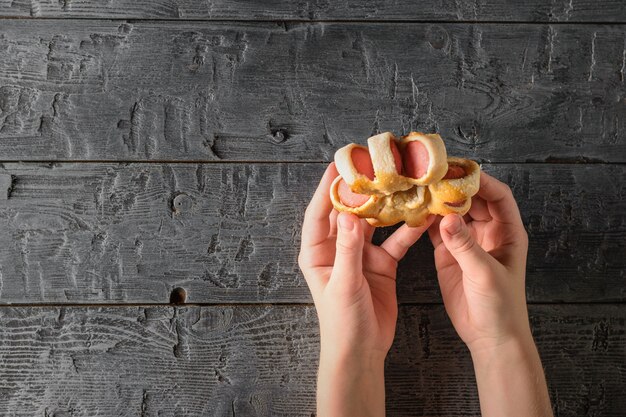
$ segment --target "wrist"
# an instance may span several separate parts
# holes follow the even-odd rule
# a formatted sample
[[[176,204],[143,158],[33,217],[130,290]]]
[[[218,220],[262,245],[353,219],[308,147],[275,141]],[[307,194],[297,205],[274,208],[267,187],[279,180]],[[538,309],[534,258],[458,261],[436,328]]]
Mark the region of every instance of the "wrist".
[[[545,378],[540,358],[531,335],[524,337],[512,338],[503,343],[485,348],[470,350],[474,366],[481,407],[482,416],[519,416],[546,417],[552,414]]]
[[[504,332],[494,337],[485,337],[479,338],[467,343],[467,346],[471,354],[474,359],[481,359],[485,357],[491,357],[496,354],[507,353],[523,350],[534,349],[534,342],[531,330],[529,325],[522,325],[514,331],[508,332]]]
[[[333,349],[326,349],[322,348],[320,352],[319,371],[319,378],[327,379],[326,384],[337,384],[362,385],[371,383],[378,384],[384,384],[384,366],[385,356],[375,352],[339,352]]]
[[[539,355],[532,336],[529,331],[528,335],[522,335],[510,338],[499,344],[487,347],[483,346],[474,346],[470,351],[477,379],[492,374],[509,375],[531,369],[541,369],[541,363]]]
[[[536,352],[536,348],[534,342],[531,332],[527,331],[496,342],[492,341],[489,342],[479,341],[467,346],[474,362],[487,362],[492,361],[496,358],[514,358],[527,356],[531,353]]]
[[[320,351],[320,364],[328,364],[333,366],[337,366],[346,369],[350,369],[362,371],[368,370],[370,371],[381,370],[384,368],[384,364],[387,352],[373,349],[364,349],[360,347],[356,348],[346,348],[333,344],[326,344],[322,341]]]
[[[384,355],[376,353],[350,352],[338,352],[333,349],[327,349],[321,348],[317,387],[317,397],[318,415],[329,416],[327,417],[352,415],[367,416],[384,416],[385,408],[384,363]]]

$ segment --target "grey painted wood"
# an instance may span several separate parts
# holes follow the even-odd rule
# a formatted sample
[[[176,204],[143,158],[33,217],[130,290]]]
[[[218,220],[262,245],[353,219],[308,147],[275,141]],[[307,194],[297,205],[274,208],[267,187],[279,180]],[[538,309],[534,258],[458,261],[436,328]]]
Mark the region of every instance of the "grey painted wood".
[[[0,308],[0,414],[10,416],[290,416],[314,416],[315,383],[319,344],[316,314],[313,307],[246,306],[222,307]],[[563,417],[576,416],[621,417],[626,406],[623,388],[626,383],[626,306],[594,305],[544,306],[531,306],[531,319],[535,336],[544,364],[556,415]],[[387,416],[457,416],[480,415],[470,356],[449,323],[442,306],[411,306],[400,308],[396,339],[386,363]]]
[[[0,0],[0,16],[23,17],[54,17],[158,19],[273,19],[362,19],[373,20],[382,19],[405,20],[412,19],[429,20],[478,21],[492,20],[503,21],[555,21],[559,22],[578,21],[610,22],[626,20],[626,15],[621,0],[605,0],[598,2],[587,0],[564,0],[547,2],[540,0],[523,1],[501,0],[444,0],[439,2],[398,0],[392,2],[381,0],[302,1],[276,0],[270,2],[259,0],[246,1],[222,0],[201,1],[197,0],[176,0],[144,1],[120,0],[113,2],[102,2],[94,0],[69,0],[59,1],[33,0]]]
[[[297,264],[301,226],[304,210],[323,172],[325,164],[144,164],[6,163],[0,170],[0,199],[0,303],[37,303],[168,302],[172,288],[185,287],[190,302],[310,302],[310,296]],[[601,165],[506,164],[483,166],[484,170],[511,184],[521,208],[531,240],[528,270],[528,297],[531,302],[586,301],[625,301],[626,239],[626,190],[623,183],[626,165]],[[432,248],[426,239],[411,250],[400,266],[398,282],[401,302],[435,302],[440,300],[432,260]],[[381,241],[393,228],[380,229],[374,240]]]
[[[326,23],[309,24],[144,22],[3,20],[0,30],[0,160],[188,160],[329,161],[337,148],[349,142],[363,142],[374,132],[390,130],[401,134],[413,129],[441,132],[451,153],[491,161],[590,161],[626,162],[625,25],[554,25]],[[80,3],[67,1],[69,7],[78,7]],[[137,10],[148,8],[141,2]]]
[[[586,305],[544,305],[530,307],[532,329],[546,374],[555,416],[621,416],[626,408],[626,401],[621,393],[626,380],[625,364],[626,353],[625,330],[626,306]],[[404,416],[480,416],[471,361],[448,321],[442,307],[401,307],[395,342],[387,361],[386,378],[388,405],[391,415]]]

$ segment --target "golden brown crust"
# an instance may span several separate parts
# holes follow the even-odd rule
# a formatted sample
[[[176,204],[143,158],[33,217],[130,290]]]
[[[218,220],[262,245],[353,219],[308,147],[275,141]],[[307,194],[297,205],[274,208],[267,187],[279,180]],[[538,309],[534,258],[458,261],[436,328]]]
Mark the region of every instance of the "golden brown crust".
[[[445,146],[439,135],[429,135],[413,132],[403,137],[399,145],[402,150],[409,141],[418,140],[423,143],[427,150],[430,158],[428,170],[422,178],[418,180],[398,174],[389,141],[396,139],[390,132],[371,137],[368,142],[376,177],[374,181],[356,171],[350,156],[351,149],[358,145],[350,144],[336,152],[335,159],[340,176],[332,182],[330,193],[332,203],[337,210],[351,212],[361,218],[366,218],[369,224],[378,227],[389,226],[403,221],[413,227],[423,225],[430,214],[446,215],[452,213],[466,214],[471,206],[471,197],[477,193],[479,187],[480,167],[475,161],[452,157],[446,158]],[[372,196],[361,207],[348,207],[341,202],[338,190],[342,178],[353,192]],[[448,169],[448,164],[462,167],[466,174],[463,178],[443,179]]]
[[[410,226],[418,226],[423,224],[430,213],[427,208],[428,196],[428,191],[426,187],[420,186],[415,186],[407,190],[401,191],[384,197],[381,206],[379,213],[374,217],[367,218],[368,223],[378,227],[389,226],[404,221]]]
[[[480,168],[478,164],[472,160],[450,157],[447,164],[460,166],[464,169],[466,176],[456,179],[443,179],[428,186],[431,195],[431,199],[428,208],[431,213],[444,216],[451,213],[458,213],[462,215],[468,212],[471,205],[471,197],[477,193],[480,185]],[[460,203],[464,203],[459,206],[455,206]]]

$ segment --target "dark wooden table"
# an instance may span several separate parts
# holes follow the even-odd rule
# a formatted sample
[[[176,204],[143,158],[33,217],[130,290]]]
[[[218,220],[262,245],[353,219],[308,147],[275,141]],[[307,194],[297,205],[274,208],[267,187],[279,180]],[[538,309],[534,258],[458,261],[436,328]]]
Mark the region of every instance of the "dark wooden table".
[[[411,1],[190,1],[0,0],[0,416],[314,416],[315,380],[319,344],[316,314],[296,260],[303,212],[325,166],[337,148],[379,132],[437,131],[444,137],[450,154],[479,160],[484,170],[511,184],[530,236],[527,294],[534,333],[546,370],[555,416],[626,416],[626,24],[624,1],[448,0],[427,4]],[[470,357],[447,320],[438,291],[428,239],[414,247],[400,267],[398,282],[401,305],[396,340],[387,362],[387,407],[389,416],[467,416],[480,414]],[[390,230],[379,230],[375,238],[381,241]]]

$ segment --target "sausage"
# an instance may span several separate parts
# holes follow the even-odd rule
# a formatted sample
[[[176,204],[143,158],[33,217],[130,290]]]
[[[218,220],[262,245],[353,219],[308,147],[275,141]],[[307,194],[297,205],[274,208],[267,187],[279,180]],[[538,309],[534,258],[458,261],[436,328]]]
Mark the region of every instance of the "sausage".
[[[462,178],[466,176],[466,173],[463,167],[456,165],[448,165],[448,170],[446,174],[443,179],[455,179]]]
[[[430,157],[426,148],[420,141],[412,141],[407,144],[404,153],[403,163],[405,175],[412,178],[418,179],[424,176],[428,171],[430,161]]]
[[[403,167],[402,158],[402,157],[398,148],[395,140],[391,139],[389,143],[390,143],[390,145],[391,151],[393,155],[396,168],[398,174],[402,174]]]
[[[365,195],[352,192],[350,188],[346,182],[342,178],[338,185],[338,189],[337,189],[341,203],[349,207],[359,207],[366,203],[370,199],[370,195]]]
[[[351,158],[354,166],[358,172],[366,176],[371,180],[374,180],[374,170],[371,158],[369,152],[365,149],[355,147],[351,153]]]
[[[465,199],[460,201],[454,202],[448,202],[444,203],[448,206],[453,207],[460,207],[464,205],[467,200]]]

